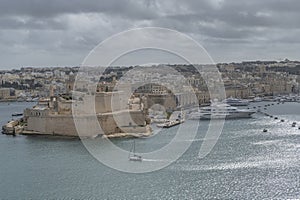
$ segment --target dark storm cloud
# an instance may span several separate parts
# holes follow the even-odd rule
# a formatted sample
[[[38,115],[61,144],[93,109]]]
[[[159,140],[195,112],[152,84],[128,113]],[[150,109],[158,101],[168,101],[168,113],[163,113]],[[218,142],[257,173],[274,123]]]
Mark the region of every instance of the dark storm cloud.
[[[0,8],[0,15],[21,15],[37,17],[50,17],[63,14],[89,13],[98,13],[98,12],[124,16],[132,18],[145,19],[149,19],[155,17],[147,8],[144,4],[140,4],[134,1],[128,0],[86,0],[48,0],[50,1],[42,0],[2,0]]]
[[[257,52],[262,51],[267,58],[277,58],[282,53],[282,57],[297,57],[295,52],[296,46],[299,42],[298,35],[300,28],[299,18],[300,20],[300,1],[296,0],[193,0],[186,1],[174,0],[145,0],[141,1],[127,0],[53,0],[49,1],[43,0],[0,0],[0,52],[4,52],[5,57],[1,58],[4,64],[15,64],[14,54],[25,52],[24,56],[19,61],[19,65],[25,63],[36,64],[35,59],[30,56],[36,52],[46,54],[45,65],[51,65],[53,59],[57,63],[66,64],[69,60],[70,65],[81,63],[79,59],[100,42],[106,38],[121,31],[136,27],[157,26],[174,29],[188,34],[206,47],[213,56],[220,61],[238,60],[244,58],[243,52],[254,59],[258,58]],[[69,58],[61,56],[68,55],[73,55]],[[226,54],[219,50],[226,50]],[[289,50],[290,44],[294,47]]]
[[[178,28],[182,31],[196,31],[212,37],[235,38],[239,39],[243,37],[255,36],[260,34],[262,28],[269,29],[267,28],[281,29],[291,29],[300,28],[299,18],[300,14],[298,11],[300,8],[300,1],[293,0],[285,1],[268,0],[260,1],[259,0],[243,1],[230,0],[224,1],[213,1],[216,3],[203,3],[203,1],[198,1],[190,1],[186,4],[190,13],[185,14],[171,15],[155,20],[155,24],[166,26],[172,28]]]

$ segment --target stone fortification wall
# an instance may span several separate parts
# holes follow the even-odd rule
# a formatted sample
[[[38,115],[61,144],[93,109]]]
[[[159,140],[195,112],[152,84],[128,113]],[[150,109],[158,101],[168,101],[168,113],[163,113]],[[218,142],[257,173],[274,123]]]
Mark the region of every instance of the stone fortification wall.
[[[110,134],[126,132],[135,133],[142,133],[146,131],[145,117],[141,111],[123,111],[121,112],[117,112],[115,116],[111,113],[107,114],[101,114],[97,115],[98,122],[93,120],[96,118],[89,116],[81,116],[75,119],[80,121],[81,127],[79,127],[80,133],[84,133],[86,134],[81,136],[91,137],[100,134],[104,134],[108,135]],[[27,126],[26,131],[31,132],[35,134],[56,135],[69,136],[78,136],[74,121],[72,115],[56,115],[52,114],[46,115],[39,115],[34,112],[34,115],[27,116]],[[103,131],[99,133],[99,123]]]

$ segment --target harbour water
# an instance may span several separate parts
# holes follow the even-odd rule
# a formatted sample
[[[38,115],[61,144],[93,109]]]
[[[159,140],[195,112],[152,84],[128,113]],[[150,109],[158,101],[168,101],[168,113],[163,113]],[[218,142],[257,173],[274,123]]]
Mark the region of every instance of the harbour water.
[[[182,157],[168,167],[154,172],[142,174],[130,174],[117,171],[102,164],[90,155],[79,139],[68,139],[45,137],[13,136],[0,135],[0,199],[213,199],[255,199],[270,198],[289,199],[300,198],[300,129],[300,103],[274,104],[263,110],[265,104],[270,104],[270,102],[252,103],[250,107],[261,105],[263,111],[278,117],[278,120],[256,113],[252,119],[230,120],[226,121],[223,131],[216,145],[208,156],[202,159],[198,159],[198,153],[208,126],[209,121],[201,121],[197,135],[192,144]],[[136,149],[145,152],[152,151],[167,144],[176,135],[176,126],[169,129],[165,129],[158,134],[147,139],[136,139]],[[10,119],[12,113],[21,111],[33,103],[0,103],[0,120],[1,126]],[[127,139],[115,139],[114,144],[129,150],[133,140]],[[192,126],[196,121],[188,120],[184,123]],[[294,121],[298,122],[296,127],[290,126]],[[285,119],[285,122],[280,122],[280,119]],[[269,132],[262,132],[265,128]]]

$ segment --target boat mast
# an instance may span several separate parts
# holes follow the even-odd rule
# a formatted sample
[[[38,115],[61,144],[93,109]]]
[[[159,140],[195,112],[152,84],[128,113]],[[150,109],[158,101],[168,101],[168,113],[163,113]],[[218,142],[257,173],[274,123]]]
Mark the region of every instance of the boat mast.
[[[133,153],[135,156],[135,139],[133,142]]]

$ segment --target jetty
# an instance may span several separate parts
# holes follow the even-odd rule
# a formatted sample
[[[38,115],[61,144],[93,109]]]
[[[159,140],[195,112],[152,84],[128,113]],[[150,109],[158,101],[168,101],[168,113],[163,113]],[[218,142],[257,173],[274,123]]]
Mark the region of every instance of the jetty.
[[[176,111],[170,116],[169,120],[167,120],[163,123],[157,124],[157,127],[162,128],[170,128],[174,126],[176,126],[180,124],[185,122],[185,117],[182,111]]]

